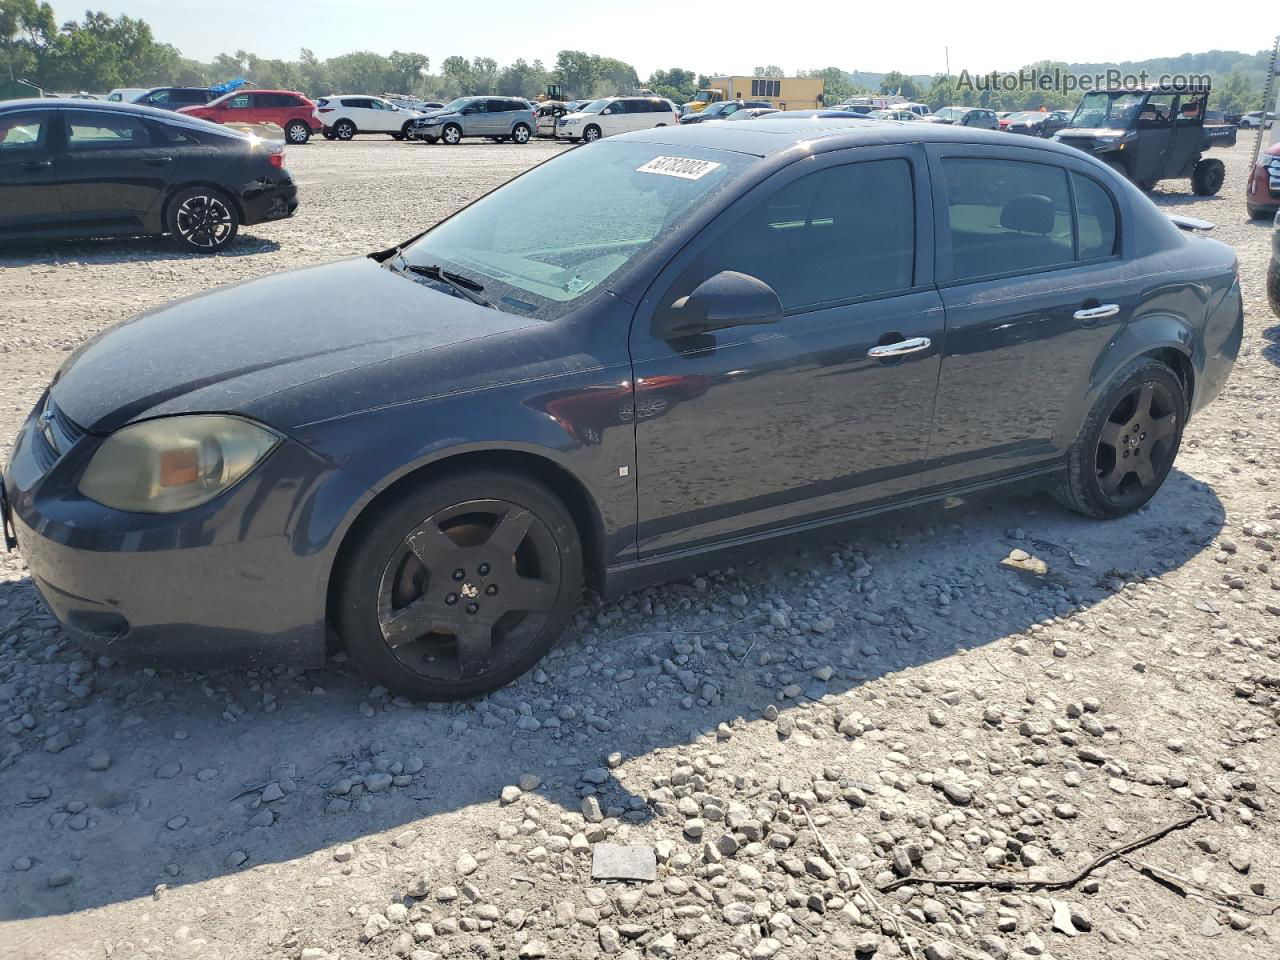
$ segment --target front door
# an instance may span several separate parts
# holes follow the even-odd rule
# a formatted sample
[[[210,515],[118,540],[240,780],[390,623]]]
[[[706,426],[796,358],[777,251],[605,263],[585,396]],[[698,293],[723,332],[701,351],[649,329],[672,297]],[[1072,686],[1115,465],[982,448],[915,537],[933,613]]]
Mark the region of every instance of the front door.
[[[1174,178],[1190,176],[1203,148],[1204,142],[1204,123],[1207,95],[1184,94],[1180,97],[1166,169],[1167,176]]]
[[[488,100],[479,99],[471,102],[462,110],[462,121],[464,134],[468,136],[476,136],[491,135],[492,127],[492,119],[488,111]]]
[[[177,151],[167,144],[154,144],[148,126],[140,116],[102,111],[61,110],[64,132],[63,151],[58,160],[61,198],[70,218],[115,227],[139,224],[157,207],[177,165]]]
[[[39,110],[0,114],[0,235],[7,231],[15,232],[56,227],[60,223],[63,213],[57,182],[57,161],[51,112]]]
[[[1130,162],[1129,172],[1132,179],[1139,185],[1153,183],[1167,176],[1166,169],[1167,157],[1172,145],[1177,94],[1151,94],[1140,109],[1136,124],[1138,136],[1134,145],[1135,159]]]
[[[1130,315],[1141,294],[1118,255],[1115,204],[1112,196],[1086,164],[1028,148],[930,147],[934,178],[934,207],[938,212],[939,286],[946,310],[946,335],[925,487],[947,486],[1004,474],[1014,475],[1060,462],[1078,419],[1071,415],[1073,400],[1085,395],[1096,358]]]
[[[640,556],[646,557],[787,527],[910,496],[917,490],[933,412],[943,321],[940,298],[932,285],[932,234],[928,219],[930,197],[913,189],[928,182],[921,150],[909,145],[843,152],[799,161],[758,186],[705,229],[658,277],[630,332],[634,378]],[[661,340],[653,334],[652,316],[709,277],[727,269],[754,276],[774,287],[784,307],[784,318],[776,325],[730,328],[699,336]]]

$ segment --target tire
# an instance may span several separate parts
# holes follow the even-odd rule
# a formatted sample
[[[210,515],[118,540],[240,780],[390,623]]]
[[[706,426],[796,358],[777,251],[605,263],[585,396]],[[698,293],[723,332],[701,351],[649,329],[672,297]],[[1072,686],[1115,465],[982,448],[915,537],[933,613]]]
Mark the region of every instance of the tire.
[[[433,144],[438,142],[439,138],[435,136],[425,136],[421,138],[428,144]]]
[[[344,547],[334,595],[334,624],[351,657],[361,670],[391,690],[412,697],[436,701],[467,699],[495,690],[527,672],[554,646],[582,597],[582,548],[575,522],[558,497],[540,483],[489,469],[450,474],[411,490],[376,510]],[[531,612],[509,605],[510,599],[538,607]],[[469,650],[458,643],[461,637],[472,641]]]
[[[335,139],[342,141],[350,141],[357,134],[357,129],[354,123],[349,120],[344,119],[338,121],[333,128]]]
[[[322,134],[324,138],[329,141],[332,141],[336,139],[335,135],[329,128],[325,128]]]
[[[1280,264],[1273,258],[1269,263],[1267,275],[1267,294],[1270,307],[1275,316],[1280,317]]]
[[[308,124],[301,120],[292,120],[285,126],[285,138],[288,143],[297,145],[307,143],[311,135],[311,130]]]
[[[1247,214],[1250,219],[1270,219],[1274,217],[1276,211],[1256,205],[1249,204],[1247,207]]]
[[[1199,161],[1194,168],[1191,180],[1192,188],[1194,193],[1201,196],[1213,196],[1219,192],[1225,180],[1225,167],[1221,160],[1206,158]]]
[[[240,223],[238,210],[234,203],[224,192],[212,187],[200,186],[180,190],[169,201],[165,216],[166,226],[175,243],[184,250],[202,253],[216,253],[226,248],[236,237]]]
[[[512,130],[511,139],[517,144],[525,144],[529,142],[531,135],[531,130],[526,124],[520,123],[514,126]]]
[[[601,129],[597,125],[591,124],[584,129],[582,137],[583,141],[587,143],[592,143],[598,141],[602,135]]]
[[[1183,381],[1165,364],[1149,357],[1139,357],[1123,368],[1095,403],[1067,455],[1068,480],[1053,493],[1062,505],[1093,518],[1110,518],[1122,516],[1140,508],[1161,488],[1178,451],[1189,408]]]
[[[460,126],[456,124],[450,123],[445,126],[441,132],[440,138],[442,142],[448,145],[459,145],[463,134]]]

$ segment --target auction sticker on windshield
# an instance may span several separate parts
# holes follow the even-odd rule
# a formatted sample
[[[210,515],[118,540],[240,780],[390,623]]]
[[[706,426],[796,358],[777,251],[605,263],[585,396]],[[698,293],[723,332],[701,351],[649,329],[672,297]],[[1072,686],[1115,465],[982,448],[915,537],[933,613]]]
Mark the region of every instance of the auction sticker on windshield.
[[[658,156],[637,168],[637,172],[643,172],[680,178],[690,180],[697,180],[722,165],[722,163],[681,157]]]

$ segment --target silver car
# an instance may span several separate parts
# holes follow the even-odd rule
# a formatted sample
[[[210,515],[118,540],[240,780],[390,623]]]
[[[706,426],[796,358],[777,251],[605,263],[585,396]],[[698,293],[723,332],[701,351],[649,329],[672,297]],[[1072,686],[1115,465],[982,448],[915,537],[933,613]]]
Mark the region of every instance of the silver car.
[[[433,143],[438,141],[452,145],[459,143],[463,137],[487,137],[500,143],[509,140],[522,144],[528,142],[536,126],[533,107],[526,101],[518,98],[488,97],[460,97],[438,110],[432,111],[413,122],[409,130],[409,137]]]

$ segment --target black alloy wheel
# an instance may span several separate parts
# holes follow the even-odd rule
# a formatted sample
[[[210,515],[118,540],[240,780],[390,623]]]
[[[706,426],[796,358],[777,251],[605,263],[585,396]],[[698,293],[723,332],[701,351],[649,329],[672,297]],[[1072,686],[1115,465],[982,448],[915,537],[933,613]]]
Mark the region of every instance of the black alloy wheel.
[[[169,231],[177,243],[185,249],[203,253],[214,253],[226,247],[237,236],[239,221],[237,210],[229,198],[218,190],[206,187],[196,187],[180,192],[170,202],[167,213]]]
[[[339,630],[357,664],[384,684],[408,695],[435,700],[460,699],[493,690],[524,673],[553,646],[581,596],[581,549],[573,520],[555,496],[536,483],[499,474],[468,474],[433,484],[383,513],[358,541],[350,558],[337,615]]]
[[[1074,510],[1096,517],[1117,517],[1138,509],[1154,496],[1164,482],[1178,452],[1189,405],[1182,382],[1167,365],[1151,358],[1138,358],[1125,371],[1094,406],[1068,456],[1068,481],[1055,492],[1059,500]]]

